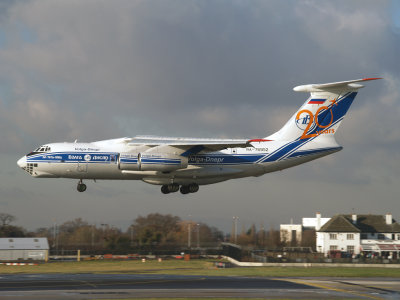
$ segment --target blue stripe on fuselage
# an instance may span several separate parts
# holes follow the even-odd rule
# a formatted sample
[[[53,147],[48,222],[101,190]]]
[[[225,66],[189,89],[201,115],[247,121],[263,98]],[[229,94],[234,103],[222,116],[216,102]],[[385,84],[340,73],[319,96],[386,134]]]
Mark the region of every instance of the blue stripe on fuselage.
[[[254,154],[253,155],[247,154],[231,154],[233,155],[216,154],[208,155],[210,154],[193,155],[189,156],[189,164],[194,165],[208,165],[221,164],[225,165],[246,164],[252,164],[257,162],[260,158],[264,157],[266,153]]]
[[[34,162],[47,162],[70,163],[81,162],[94,163],[111,163],[116,162],[118,157],[118,153],[101,153],[95,152],[97,153],[89,152],[47,152],[49,153],[38,154],[31,156],[27,156],[27,163]]]

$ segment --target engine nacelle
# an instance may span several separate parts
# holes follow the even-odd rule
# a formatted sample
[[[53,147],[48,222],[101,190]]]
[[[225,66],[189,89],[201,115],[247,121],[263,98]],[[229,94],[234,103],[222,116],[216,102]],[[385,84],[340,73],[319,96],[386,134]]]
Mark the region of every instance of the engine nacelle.
[[[119,169],[123,170],[142,171],[155,171],[168,172],[180,169],[187,168],[188,164],[188,158],[172,154],[164,153],[120,153],[118,161],[118,165]]]
[[[138,158],[139,170],[144,171],[156,171],[167,172],[185,168],[187,168],[188,164],[188,158],[186,157],[165,153],[139,153]]]

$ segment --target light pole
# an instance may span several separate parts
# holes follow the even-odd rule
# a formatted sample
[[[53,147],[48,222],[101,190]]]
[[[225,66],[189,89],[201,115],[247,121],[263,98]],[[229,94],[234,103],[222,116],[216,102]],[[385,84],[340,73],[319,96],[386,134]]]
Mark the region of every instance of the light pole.
[[[57,225],[55,221],[54,220],[53,231],[53,248],[55,248],[56,244],[56,229]]]
[[[188,247],[190,250],[191,246],[191,221],[189,221],[188,224]]]
[[[130,228],[130,245],[132,248],[133,244],[133,225],[131,225]]]
[[[264,250],[264,246],[265,232],[264,225],[262,225],[261,228],[261,245]]]
[[[92,224],[91,229],[91,247],[93,251],[94,245],[94,226],[96,225]]]
[[[239,218],[238,216],[234,216],[233,218],[234,222],[234,243],[237,244],[237,223]]]
[[[201,224],[197,223],[197,246],[198,250],[200,247],[200,240],[199,236],[200,230],[200,225]]]
[[[188,248],[190,251],[191,245],[191,214],[187,215],[189,216],[188,227]]]

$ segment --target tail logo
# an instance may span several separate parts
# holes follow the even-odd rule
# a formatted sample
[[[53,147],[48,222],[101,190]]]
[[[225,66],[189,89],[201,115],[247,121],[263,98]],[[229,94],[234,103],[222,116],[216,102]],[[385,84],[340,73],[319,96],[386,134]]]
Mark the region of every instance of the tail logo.
[[[301,130],[303,130],[303,131],[310,126],[310,119],[312,123],[313,116],[306,112],[310,112],[307,110],[301,110],[297,115],[295,121],[296,126]]]
[[[332,123],[334,118],[332,110],[327,106],[322,106],[318,108],[318,109],[314,115],[310,110],[305,109],[298,112],[295,119],[296,126],[303,131],[302,135],[301,135],[300,139],[305,139],[315,137],[321,134],[325,134],[334,133],[333,129],[326,130]],[[327,125],[321,125],[318,120],[318,115],[324,110],[329,110],[331,118]],[[317,129],[315,133],[308,133],[309,129],[310,129],[312,124],[316,124],[315,125],[322,130]]]

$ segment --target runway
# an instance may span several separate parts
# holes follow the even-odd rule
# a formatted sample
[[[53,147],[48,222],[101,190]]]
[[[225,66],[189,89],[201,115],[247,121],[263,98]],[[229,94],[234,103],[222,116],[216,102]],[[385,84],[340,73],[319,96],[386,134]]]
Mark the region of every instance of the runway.
[[[0,299],[94,299],[165,298],[214,297],[224,297],[228,298],[241,297],[245,298],[286,299],[400,299],[400,279],[324,278],[272,278],[248,277],[198,276],[163,275],[153,274],[9,274],[0,276]]]

